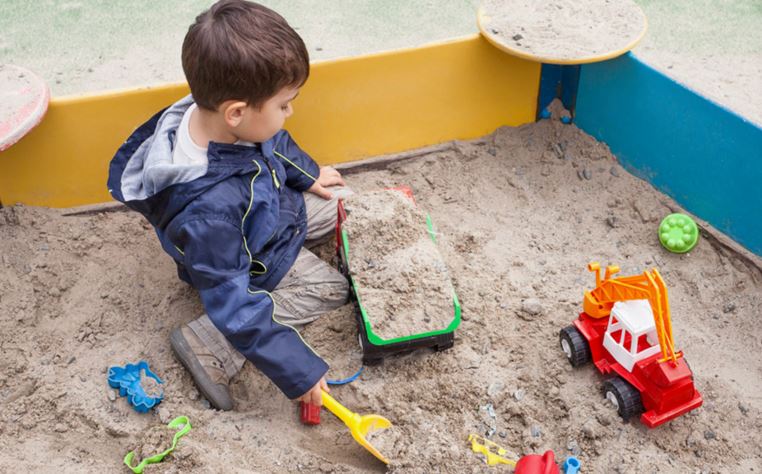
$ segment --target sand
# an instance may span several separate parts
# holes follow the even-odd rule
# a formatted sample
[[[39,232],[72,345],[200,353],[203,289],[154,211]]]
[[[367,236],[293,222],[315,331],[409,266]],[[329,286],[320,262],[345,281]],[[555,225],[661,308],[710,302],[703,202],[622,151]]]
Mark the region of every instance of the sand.
[[[375,335],[386,340],[445,329],[454,320],[453,290],[448,269],[429,233],[426,214],[401,192],[396,190],[377,190],[372,192],[358,193],[345,200],[346,220],[343,225],[349,244],[349,270],[356,287],[358,298],[371,322],[371,329]]]
[[[39,96],[43,96],[43,91],[37,92],[36,90],[40,85],[40,81],[33,76],[26,74],[23,70],[7,65],[0,64],[0,132],[7,134],[9,130],[5,128],[10,124],[16,126],[19,121],[18,115],[20,110],[28,109],[30,103],[35,103],[39,101]],[[29,93],[34,90],[34,94]]]
[[[397,426],[393,425],[388,428],[376,430],[369,433],[365,436],[366,440],[385,457],[387,453],[392,453],[398,457],[401,450],[407,446],[411,445],[409,438]]]
[[[135,454],[133,460],[133,465],[140,463],[142,460],[163,452],[170,448],[176,431],[164,425],[157,425],[149,428],[145,431],[137,445],[134,449]]]
[[[23,0],[3,0],[0,4],[0,62],[25,66],[44,77],[56,96],[160,85],[169,82],[184,82],[180,53],[183,37],[196,16],[213,4],[215,0],[169,0],[140,4],[86,0],[48,1],[43,6]],[[474,32],[475,0],[463,2],[420,0],[391,0],[383,2],[367,2],[311,0],[266,0],[259,2],[281,13],[304,39],[312,60],[323,60],[412,46]],[[428,18],[426,22],[418,21],[422,17]]]
[[[489,37],[513,51],[536,57],[561,61],[591,58],[622,50],[636,41],[645,32],[646,20],[642,11],[632,0],[576,0],[484,0],[481,7],[483,13],[481,29]]]
[[[126,87],[130,88],[183,81],[179,49],[187,28],[197,14],[211,4],[211,0],[169,0],[138,10],[129,2],[116,3],[91,0],[51,2],[43,9],[36,3],[23,0],[0,1],[0,62],[26,66],[46,79],[54,96],[89,93]],[[636,54],[665,73],[762,126],[762,94],[756,93],[762,72],[762,11],[757,0],[674,0],[668,1],[636,0],[648,17],[649,29]],[[286,17],[306,41],[312,60],[324,60],[404,47],[417,46],[427,42],[476,33],[475,11],[480,1],[454,2],[450,0],[398,0],[383,2],[327,2],[320,0],[270,0],[263,2]]]
[[[737,113],[758,126],[762,126],[762,94],[757,93],[762,75],[762,11],[759,0],[741,0],[717,2],[713,0],[673,0],[669,2],[638,0],[648,17],[649,30],[644,39],[634,51],[637,56],[663,73],[721,105]]]
[[[451,143],[420,153],[418,158],[387,163],[382,169],[346,172],[347,183],[359,192],[405,184],[412,186],[419,206],[429,212],[439,231],[438,248],[449,267],[464,312],[453,349],[441,352],[425,350],[387,359],[383,365],[367,367],[356,382],[331,389],[334,397],[356,413],[377,413],[390,419],[407,442],[390,445],[391,472],[494,472],[468,447],[468,433],[478,433],[520,455],[553,449],[558,460],[575,453],[585,472],[738,473],[762,470],[761,348],[762,277],[758,260],[736,250],[707,226],[695,250],[680,256],[661,249],[656,234],[659,219],[676,208],[675,203],[620,167],[604,146],[571,125],[544,121],[516,128],[503,128],[482,139]],[[65,215],[67,211],[16,206],[0,209],[0,425],[0,465],[10,472],[121,472],[123,456],[137,445],[149,429],[180,415],[188,416],[194,427],[171,457],[146,472],[383,472],[377,461],[354,442],[344,425],[325,411],[320,426],[306,427],[298,421],[297,406],[248,363],[231,384],[237,410],[225,413],[210,410],[169,348],[169,330],[198,316],[202,310],[195,292],[177,278],[173,262],[162,251],[152,229],[135,213],[118,211]],[[635,420],[623,424],[599,392],[604,379],[593,366],[572,369],[558,346],[558,331],[578,316],[583,290],[594,287],[594,276],[584,268],[590,260],[619,265],[624,276],[657,266],[669,289],[675,341],[689,362],[705,406],[652,431]],[[346,364],[336,377],[355,371],[360,355],[355,322],[349,305],[309,326],[303,337],[333,365]],[[164,382],[165,400],[148,414],[138,414],[107,385],[107,367],[145,359]],[[319,254],[332,258],[331,242]]]
[[[328,380],[341,380],[350,377],[362,368],[362,351],[358,341],[358,335],[355,316],[355,305],[348,304],[321,317],[319,323],[307,325],[302,334],[308,341],[319,341],[320,346],[332,349],[319,352],[329,365]]]
[[[149,397],[160,397],[163,393],[163,389],[161,384],[151,377],[146,375],[144,370],[142,371],[140,383],[141,387],[146,395]]]

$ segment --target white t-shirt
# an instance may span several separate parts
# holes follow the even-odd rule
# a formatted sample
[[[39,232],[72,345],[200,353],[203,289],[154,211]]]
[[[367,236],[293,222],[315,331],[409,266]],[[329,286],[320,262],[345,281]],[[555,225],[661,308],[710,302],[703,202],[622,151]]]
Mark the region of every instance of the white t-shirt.
[[[177,131],[177,136],[176,145],[173,153],[172,160],[174,164],[183,165],[203,165],[208,164],[207,147],[202,147],[195,143],[190,135],[189,126],[191,116],[197,108],[194,102],[184,114]]]
[[[208,165],[207,147],[202,147],[195,143],[190,134],[189,127],[191,115],[196,111],[197,106],[194,102],[184,114],[178,127],[176,145],[173,153],[172,160],[173,164],[184,165]],[[242,140],[239,140],[234,143],[240,145],[253,146],[254,143]]]

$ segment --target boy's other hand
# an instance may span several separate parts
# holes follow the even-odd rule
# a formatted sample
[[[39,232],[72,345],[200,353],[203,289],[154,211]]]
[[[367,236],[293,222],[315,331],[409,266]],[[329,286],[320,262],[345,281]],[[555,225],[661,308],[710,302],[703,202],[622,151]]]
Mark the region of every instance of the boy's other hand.
[[[314,386],[307,392],[298,398],[297,400],[306,403],[310,403],[318,406],[322,406],[322,390],[325,390],[327,392],[331,392],[326,381],[325,377],[322,377],[318,383]]]
[[[315,182],[307,191],[317,195],[327,200],[332,198],[332,193],[326,188],[332,186],[338,185],[345,186],[345,183],[339,171],[329,166],[321,166],[319,176]]]

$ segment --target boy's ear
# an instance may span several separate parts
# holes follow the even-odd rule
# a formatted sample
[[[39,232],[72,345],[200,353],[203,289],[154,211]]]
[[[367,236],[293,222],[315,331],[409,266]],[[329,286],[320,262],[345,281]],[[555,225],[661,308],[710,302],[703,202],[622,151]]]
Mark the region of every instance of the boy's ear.
[[[228,126],[233,127],[237,127],[242,121],[247,107],[247,103],[242,101],[234,101],[230,100],[223,103],[220,108],[223,114],[223,117]]]

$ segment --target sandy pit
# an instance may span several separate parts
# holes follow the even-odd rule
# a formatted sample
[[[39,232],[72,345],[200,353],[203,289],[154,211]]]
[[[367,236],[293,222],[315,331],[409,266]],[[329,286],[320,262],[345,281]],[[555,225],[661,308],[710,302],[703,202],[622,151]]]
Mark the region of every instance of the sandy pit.
[[[143,433],[137,445],[134,449],[133,465],[140,463],[143,460],[165,451],[171,447],[171,444],[176,431],[171,429],[164,425],[157,425],[149,428]]]
[[[358,297],[370,320],[373,333],[386,340],[445,329],[454,319],[453,290],[448,270],[428,230],[426,214],[409,198],[398,190],[377,190],[349,196],[345,201],[347,216],[342,228],[346,231],[349,244],[349,270],[356,287]]]
[[[320,351],[321,355],[330,366],[327,376],[327,380],[340,380],[348,378],[355,374],[362,366],[362,351],[359,345],[355,314],[355,305],[348,304],[321,317],[319,323],[307,325],[303,331],[303,336],[309,341],[319,341],[319,346],[331,349]]]
[[[655,232],[660,218],[676,209],[675,203],[620,167],[604,146],[571,125],[544,121],[516,128],[503,128],[479,140],[443,144],[408,159],[344,172],[349,185],[359,192],[408,184],[439,230],[438,244],[464,311],[454,347],[442,352],[422,350],[365,369],[358,381],[331,389],[335,398],[355,412],[387,416],[404,439],[387,446],[391,472],[509,472],[507,467],[487,468],[466,442],[470,433],[483,435],[519,455],[554,449],[558,460],[575,453],[585,472],[738,473],[762,470],[761,332],[762,282],[758,259],[737,251],[709,228],[690,254],[672,255],[661,248]],[[196,292],[177,279],[174,264],[162,251],[151,227],[136,213],[117,211],[65,215],[71,211],[12,206],[0,210],[0,422],[0,465],[9,472],[123,472],[122,457],[139,444],[149,429],[183,414],[194,426],[169,458],[144,472],[383,472],[384,467],[355,443],[343,424],[325,411],[320,426],[301,426],[296,405],[248,363],[230,385],[237,410],[223,413],[211,410],[169,348],[169,330],[198,316],[202,310]],[[592,365],[572,370],[558,346],[558,331],[578,316],[583,292],[595,285],[586,263],[619,264],[624,276],[657,266],[669,289],[675,341],[690,363],[704,406],[652,431],[636,421],[621,422],[599,392],[604,379]],[[332,364],[330,378],[354,374],[361,358],[351,304],[308,326],[303,337]],[[165,400],[148,414],[137,414],[107,383],[107,367],[145,359],[163,382]],[[332,260],[332,242],[319,253]]]
[[[377,450],[384,455],[387,453],[394,453],[397,457],[401,451],[411,444],[409,439],[395,424],[387,428],[375,430],[368,433],[365,437],[368,442]]]
[[[588,0],[584,1],[566,0],[484,0],[481,4],[482,17],[481,30],[492,39],[511,50],[536,57],[563,61],[594,57],[621,50],[634,43],[644,32],[646,25],[645,14],[632,0]]]

